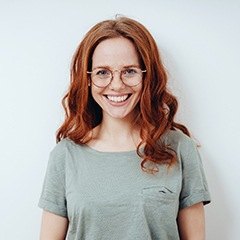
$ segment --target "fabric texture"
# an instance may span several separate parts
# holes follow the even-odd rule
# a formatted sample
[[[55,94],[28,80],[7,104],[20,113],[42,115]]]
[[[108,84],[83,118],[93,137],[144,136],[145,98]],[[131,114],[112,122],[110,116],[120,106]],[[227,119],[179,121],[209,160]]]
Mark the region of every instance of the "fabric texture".
[[[163,137],[163,141],[176,151],[179,161],[168,170],[166,165],[159,165],[159,172],[155,174],[147,173],[141,170],[140,164],[142,160],[135,151],[119,152],[101,152],[84,145],[76,144],[69,139],[65,139],[58,143],[51,152],[39,204],[40,208],[69,219],[69,225],[67,237],[68,240],[171,240],[180,239],[176,220],[178,211],[199,202],[206,204],[210,202],[210,196],[200,156],[195,143],[189,137],[178,131],[170,131]]]

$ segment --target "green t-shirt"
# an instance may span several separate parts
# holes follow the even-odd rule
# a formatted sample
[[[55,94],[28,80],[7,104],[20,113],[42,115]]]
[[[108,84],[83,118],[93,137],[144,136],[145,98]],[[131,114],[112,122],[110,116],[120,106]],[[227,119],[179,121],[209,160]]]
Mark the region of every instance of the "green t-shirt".
[[[142,171],[140,164],[142,160],[135,151],[119,152],[101,152],[84,145],[76,144],[69,139],[65,139],[58,143],[51,153],[46,174],[39,206],[45,210],[67,218],[69,222],[67,240],[175,240],[180,239],[176,220],[178,211],[199,202],[210,203],[210,196],[200,157],[196,145],[189,137],[178,131],[169,131],[163,138],[165,143],[170,143],[170,147],[176,151],[178,158],[177,164],[173,165],[167,172],[167,165],[159,165],[159,173],[153,174]]]

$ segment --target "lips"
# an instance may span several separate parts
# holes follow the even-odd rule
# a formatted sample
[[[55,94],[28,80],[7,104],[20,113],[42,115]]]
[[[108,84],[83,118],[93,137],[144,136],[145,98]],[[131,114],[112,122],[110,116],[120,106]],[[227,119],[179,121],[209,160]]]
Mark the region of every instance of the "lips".
[[[109,95],[105,95],[106,98],[110,101],[116,103],[118,103],[126,101],[131,95],[132,94],[126,94],[124,95],[119,96]]]

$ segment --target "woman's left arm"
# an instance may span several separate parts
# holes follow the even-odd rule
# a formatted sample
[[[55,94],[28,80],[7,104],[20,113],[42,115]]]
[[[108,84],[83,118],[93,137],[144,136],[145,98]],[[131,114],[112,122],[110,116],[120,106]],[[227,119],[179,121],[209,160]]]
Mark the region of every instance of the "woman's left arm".
[[[204,207],[202,202],[201,202],[188,207],[183,209],[179,211],[177,220],[178,222],[178,226],[180,238],[182,240],[205,240],[205,220]]]

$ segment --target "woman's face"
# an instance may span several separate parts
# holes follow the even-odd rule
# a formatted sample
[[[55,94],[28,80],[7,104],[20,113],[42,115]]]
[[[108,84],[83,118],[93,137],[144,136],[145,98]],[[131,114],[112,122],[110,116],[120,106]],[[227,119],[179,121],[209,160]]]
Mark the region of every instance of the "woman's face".
[[[107,86],[102,88],[98,87],[91,82],[91,89],[92,95],[94,99],[99,105],[102,109],[103,113],[103,117],[119,118],[134,117],[134,111],[139,100],[141,95],[142,89],[142,77],[140,76],[140,83],[135,86],[131,87],[128,86],[123,83],[120,77],[120,72],[115,70],[120,70],[131,69],[131,67],[140,67],[136,50],[132,42],[125,38],[120,37],[118,38],[108,39],[101,42],[96,48],[93,54],[92,61],[92,71],[97,69],[97,75],[105,75],[106,70],[102,71],[102,69],[108,69],[114,72],[112,80]],[[131,72],[132,70],[128,71]]]

